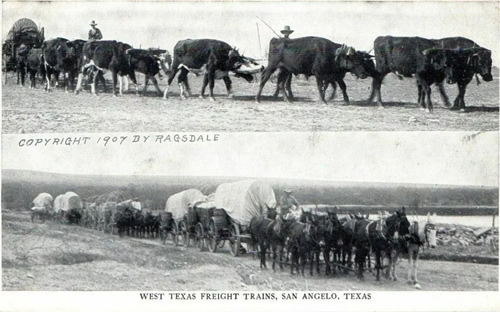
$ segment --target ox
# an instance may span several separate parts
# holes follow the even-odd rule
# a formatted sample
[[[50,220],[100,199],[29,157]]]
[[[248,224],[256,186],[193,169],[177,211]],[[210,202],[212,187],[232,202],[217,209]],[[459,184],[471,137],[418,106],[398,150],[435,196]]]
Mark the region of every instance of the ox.
[[[25,45],[23,44],[17,48],[16,51],[16,64],[17,80],[17,84],[21,84],[24,87],[25,79],[28,55],[31,49]]]
[[[136,87],[136,92],[138,92],[134,69],[129,65],[129,61],[125,53],[127,49],[131,49],[132,47],[125,43],[114,41],[87,41],[83,47],[83,56],[78,77],[77,86],[74,93],[77,94],[81,91],[83,78],[84,73],[91,73],[93,77],[97,77],[99,75],[99,71],[110,70],[112,74],[113,86],[113,95],[117,95],[116,88],[116,84],[118,79],[120,80],[119,87],[119,92],[121,96],[123,94],[122,85],[122,77],[128,75]],[[96,95],[96,79],[92,79],[91,86],[91,90],[92,94]]]
[[[290,100],[289,96],[291,92],[290,85],[291,74],[303,74],[307,77],[311,76],[315,76],[321,101],[326,103],[325,96],[325,87],[329,84],[335,85],[336,82],[342,89],[345,103],[349,102],[344,81],[345,74],[349,71],[359,78],[365,78],[369,75],[376,73],[373,62],[368,54],[363,52],[357,52],[352,48],[340,45],[324,38],[316,37],[304,37],[296,39],[276,38],[271,39],[269,47],[269,59],[267,68],[263,72],[258,92],[255,99],[259,103],[262,90],[268,80],[275,71],[279,68],[278,83],[280,89],[282,89],[286,100]],[[285,84],[288,92],[285,92]]]
[[[480,74],[484,81],[488,82],[493,80],[491,72],[492,62],[490,50],[483,48],[471,48],[467,49],[461,49],[445,50],[445,71],[447,83],[451,84],[456,83],[458,87],[459,92],[454,102],[452,109],[458,109],[465,110],[465,105],[464,98],[467,86],[475,74]]]
[[[129,64],[133,69],[145,75],[143,94],[145,94],[147,89],[149,80],[153,82],[155,89],[160,96],[162,92],[158,86],[158,82],[155,76],[160,74],[160,69],[162,69],[166,74],[170,72],[170,68],[172,61],[168,51],[159,49],[151,49],[147,50],[141,49],[130,49],[126,51]]]
[[[74,86],[74,80],[75,76],[78,71],[78,67],[81,62],[81,54],[85,40],[76,40],[72,41],[62,38],[55,38],[44,42],[42,46],[42,51],[46,76],[46,85],[45,90],[50,92],[51,78],[53,73],[57,79],[60,72],[63,72],[65,91],[68,92],[68,84],[73,88]]]
[[[45,71],[43,54],[41,49],[34,48],[30,50],[27,59],[27,65],[26,67],[29,74],[31,85],[30,83],[30,88],[36,88],[36,77],[37,73],[41,75],[42,81],[45,79]]]
[[[204,78],[200,98],[204,98],[205,88],[209,85],[210,100],[215,101],[213,91],[215,79],[223,79],[228,93],[228,97],[232,97],[231,86],[231,80],[228,75],[229,70],[235,72],[237,77],[241,77],[250,82],[253,80],[252,74],[244,71],[239,71],[242,66],[250,64],[257,65],[253,60],[240,55],[238,51],[225,42],[212,39],[199,39],[197,40],[187,39],[177,42],[174,48],[172,70],[168,80],[168,85],[164,93],[164,99],[167,98],[169,87],[179,70],[180,72],[178,79],[181,97],[185,99],[184,90],[190,95],[191,93],[187,77],[189,72],[199,73],[200,71],[204,73]],[[262,70],[262,67],[257,70]]]
[[[419,37],[400,37],[384,36],[382,37],[377,37],[374,42],[374,48],[376,64],[378,75],[373,76],[372,87],[372,91],[367,103],[371,103],[376,95],[378,106],[383,107],[380,90],[384,77],[391,72],[397,75],[399,78],[417,76],[418,94],[418,103],[423,106],[424,100],[422,97],[429,96],[425,89],[430,90],[425,85],[431,86],[434,83],[438,86],[442,100],[448,108],[451,106],[448,98],[444,90],[443,83],[444,77],[443,68],[433,64],[429,64],[429,60],[433,62],[434,55],[422,56],[423,52],[428,49],[437,48],[449,49],[479,47],[476,43],[469,39],[461,37],[453,37],[438,39],[427,39]],[[433,109],[428,105],[428,110]]]

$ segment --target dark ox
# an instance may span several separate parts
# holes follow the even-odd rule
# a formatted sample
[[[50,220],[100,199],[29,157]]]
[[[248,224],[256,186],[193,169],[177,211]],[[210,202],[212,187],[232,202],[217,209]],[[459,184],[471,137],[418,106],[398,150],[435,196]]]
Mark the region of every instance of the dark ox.
[[[350,72],[360,78],[365,78],[373,72],[375,72],[373,62],[367,53],[357,52],[352,48],[343,46],[324,38],[316,37],[304,37],[295,39],[275,38],[271,39],[269,47],[269,59],[267,68],[263,71],[259,90],[255,99],[259,103],[262,90],[268,80],[277,69],[280,69],[278,80],[279,87],[283,90],[286,100],[290,100],[289,95],[285,92],[284,85],[286,85],[289,92],[291,94],[290,84],[291,74],[297,75],[302,74],[307,77],[311,76],[315,76],[321,101],[326,103],[325,96],[325,90],[329,83],[334,85],[338,83],[342,90],[344,96],[344,100],[347,104],[349,101],[346,91],[346,86],[343,80],[345,76],[346,72]]]
[[[164,99],[167,98],[169,87],[179,70],[180,72],[178,79],[180,90],[180,97],[185,98],[184,91],[191,95],[190,89],[187,76],[190,71],[196,74],[203,73],[204,77],[200,97],[203,98],[207,85],[209,85],[210,100],[215,101],[213,91],[215,79],[223,79],[228,93],[228,97],[232,97],[231,86],[232,82],[228,75],[229,71],[235,72],[237,77],[241,77],[250,82],[253,80],[252,74],[240,70],[242,66],[250,64],[256,64],[253,60],[240,55],[238,51],[225,42],[212,39],[199,39],[197,40],[188,39],[177,42],[174,48],[172,70],[168,80],[168,85],[164,93]]]
[[[160,69],[162,69],[165,73],[169,73],[172,60],[169,53],[165,50],[155,49],[143,50],[145,49],[130,49],[126,51],[126,55],[130,58],[128,60],[130,66],[135,70],[145,75],[145,81],[144,85],[143,94],[145,94],[147,89],[149,80],[151,80],[159,96],[163,93],[158,86],[158,82],[155,76],[160,74]]]
[[[23,44],[17,48],[15,54],[16,52],[16,59],[15,57],[16,65],[15,63],[16,68],[17,78],[17,84],[22,84],[20,85],[24,86],[28,57],[31,48]]]
[[[480,74],[484,81],[488,82],[493,80],[491,72],[492,62],[490,50],[483,48],[471,48],[467,49],[453,49],[443,50],[445,55],[444,60],[446,79],[447,83],[451,84],[456,83],[458,87],[459,92],[455,100],[452,109],[465,109],[465,103],[464,98],[467,86],[475,74]]]
[[[68,86],[74,87],[74,79],[78,71],[78,67],[81,61],[81,54],[84,42],[86,41],[78,40],[70,41],[64,38],[57,38],[45,41],[43,41],[42,48],[46,78],[46,83],[45,90],[50,92],[52,74],[57,79],[59,73],[63,72],[65,91],[68,92]]]
[[[42,50],[34,48],[30,50],[30,51],[27,57],[27,64],[26,68],[30,78],[30,88],[36,88],[36,74],[40,74],[42,81],[45,79],[45,70]]]
[[[378,74],[373,76],[372,91],[367,103],[371,103],[376,95],[378,106],[383,107],[380,90],[384,77],[391,72],[395,74],[401,79],[404,77],[417,77],[418,94],[418,103],[424,107],[424,97],[430,98],[430,93],[426,93],[425,89],[430,90],[429,86],[434,83],[438,86],[442,100],[447,107],[451,106],[443,87],[444,75],[443,68],[437,65],[429,63],[433,57],[432,55],[423,55],[425,50],[435,48],[450,49],[479,47],[476,43],[469,39],[461,37],[453,37],[438,39],[427,39],[419,37],[401,37],[383,36],[375,38],[374,45],[374,50],[376,63],[376,67]],[[432,105],[426,104],[429,111],[432,109]]]
[[[136,94],[139,94],[135,72],[136,69],[146,75],[146,83],[144,91],[146,90],[148,80],[159,72],[160,66],[157,62],[157,59],[150,53],[145,53],[144,50],[134,49],[128,44],[112,40],[114,41],[90,41],[85,44],[83,48],[83,60],[81,64],[77,87],[74,93],[78,94],[81,89],[82,82],[84,74],[88,74],[92,77],[97,77],[107,70],[111,72],[113,84],[113,95],[117,96],[116,84],[119,79],[119,94],[123,95],[123,78],[128,76],[135,86]],[[96,95],[96,80],[91,78],[91,92]]]

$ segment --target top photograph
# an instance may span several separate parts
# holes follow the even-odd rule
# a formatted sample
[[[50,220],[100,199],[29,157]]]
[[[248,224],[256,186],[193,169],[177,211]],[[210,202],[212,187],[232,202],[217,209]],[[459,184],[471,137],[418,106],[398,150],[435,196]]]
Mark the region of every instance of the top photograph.
[[[2,134],[121,132],[280,132],[331,131],[499,131],[499,39],[498,6],[496,2],[228,2],[94,2],[90,5],[84,2],[2,2]]]

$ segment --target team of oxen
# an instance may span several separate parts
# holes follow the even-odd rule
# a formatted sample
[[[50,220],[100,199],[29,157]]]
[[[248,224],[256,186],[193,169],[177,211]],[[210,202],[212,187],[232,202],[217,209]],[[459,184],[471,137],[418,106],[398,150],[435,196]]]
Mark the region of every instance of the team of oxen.
[[[155,78],[162,72],[168,76],[168,83],[162,98],[167,99],[169,87],[177,74],[181,98],[191,94],[188,78],[189,72],[204,76],[200,97],[204,96],[206,87],[209,86],[210,99],[214,99],[213,90],[215,80],[220,79],[224,81],[229,97],[233,96],[229,73],[251,82],[257,72],[262,71],[256,102],[260,101],[262,90],[269,79],[277,69],[278,85],[274,96],[282,92],[286,101],[292,101],[291,79],[293,75],[315,76],[320,99],[326,103],[325,91],[331,84],[335,92],[337,85],[341,88],[345,104],[349,102],[344,80],[346,73],[350,72],[358,78],[372,77],[372,88],[368,102],[372,102],[376,96],[379,107],[383,107],[380,89],[385,76],[391,72],[400,77],[417,77],[418,105],[432,112],[431,85],[436,83],[445,106],[455,109],[465,109],[464,97],[466,88],[475,75],[481,75],[484,81],[492,81],[491,69],[492,65],[491,51],[480,46],[472,40],[461,37],[452,37],[435,40],[416,37],[402,37],[382,36],[374,41],[374,57],[368,53],[318,37],[304,37],[295,39],[274,38],[270,41],[267,67],[260,66],[254,59],[241,55],[237,49],[222,41],[210,39],[182,40],[175,45],[172,56],[164,49],[135,49],[128,44],[117,41],[99,41],[69,40],[58,38],[45,41],[41,49],[24,49],[18,56],[19,67],[26,67],[30,74],[31,86],[35,88],[35,76],[38,71],[46,79],[45,90],[50,90],[53,75],[63,74],[65,89],[73,88],[74,80],[78,75],[78,82],[73,91],[78,95],[85,80],[91,84],[91,92],[95,94],[97,81],[104,83],[103,72],[111,71],[113,83],[113,94],[117,94],[116,84],[119,80],[119,94],[123,93],[121,78],[127,77],[134,83],[138,94],[136,72],[145,74],[144,93],[151,79],[158,94],[162,93]],[[459,92],[452,106],[442,86],[445,80],[450,84],[457,83]]]
[[[283,270],[285,264],[289,264],[291,273],[303,274],[308,262],[312,276],[315,269],[320,274],[320,258],[324,263],[326,275],[335,275],[339,272],[347,273],[353,270],[360,279],[364,279],[364,273],[367,269],[371,270],[371,255],[375,256],[373,267],[376,273],[376,279],[380,280],[380,273],[385,270],[385,277],[397,281],[396,268],[398,257],[402,254],[407,254],[409,262],[408,281],[420,288],[417,277],[417,262],[421,246],[436,247],[436,228],[429,214],[426,219],[409,221],[404,208],[393,213],[380,213],[376,219],[370,219],[366,216],[356,215],[348,215],[339,219],[336,208],[323,213],[315,213],[311,210],[301,210],[286,217],[278,215],[277,208],[268,208],[266,214],[251,219],[248,229],[251,239],[249,246],[259,256],[261,268],[267,268],[266,261],[267,254],[272,254],[272,269],[279,267]],[[43,221],[49,218],[61,222],[63,216],[70,222],[107,233],[116,233],[121,236],[125,235],[143,238],[164,238],[167,234],[163,225],[165,217],[161,212],[135,209],[131,201],[95,203],[82,202],[75,192],[68,192],[58,196],[53,202],[51,194],[41,193],[32,202],[32,223],[37,216]],[[71,219],[70,214],[79,216]]]

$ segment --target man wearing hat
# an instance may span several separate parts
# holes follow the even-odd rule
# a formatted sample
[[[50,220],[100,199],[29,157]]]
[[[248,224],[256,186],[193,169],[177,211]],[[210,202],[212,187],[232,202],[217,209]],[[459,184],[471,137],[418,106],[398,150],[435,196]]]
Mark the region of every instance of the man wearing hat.
[[[288,26],[285,26],[283,30],[279,31],[284,35],[284,38],[288,39],[291,33],[295,32],[289,28],[291,27],[287,25]]]
[[[280,199],[280,214],[283,219],[287,219],[288,218],[290,213],[297,211],[298,211],[300,206],[297,200],[291,195],[292,191],[291,189],[286,189],[284,190],[284,194]]]
[[[97,25],[98,24],[94,21],[92,21],[90,25],[91,27],[92,25],[92,29],[89,30],[88,37],[89,40],[101,40],[103,36],[102,35],[101,31],[96,27]]]

